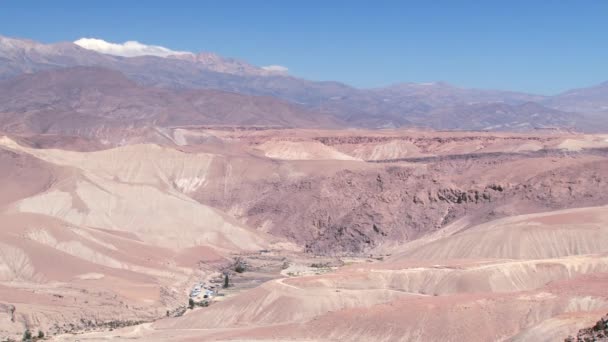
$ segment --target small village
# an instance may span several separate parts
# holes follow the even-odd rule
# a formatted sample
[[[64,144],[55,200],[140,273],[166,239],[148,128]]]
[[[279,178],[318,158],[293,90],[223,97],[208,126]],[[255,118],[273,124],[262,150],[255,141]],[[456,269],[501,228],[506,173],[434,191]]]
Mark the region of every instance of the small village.
[[[190,292],[189,299],[189,305],[191,309],[194,306],[208,306],[212,302],[213,298],[220,294],[218,293],[219,287],[216,285],[208,285],[202,282],[198,282],[200,283],[195,284]]]

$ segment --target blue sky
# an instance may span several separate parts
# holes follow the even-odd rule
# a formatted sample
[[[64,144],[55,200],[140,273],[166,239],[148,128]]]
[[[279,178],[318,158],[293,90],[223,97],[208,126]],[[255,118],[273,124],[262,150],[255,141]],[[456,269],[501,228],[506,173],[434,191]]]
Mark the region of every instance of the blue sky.
[[[72,41],[82,37],[92,37],[114,42],[133,40],[167,47],[174,50],[209,51],[245,60],[257,65],[277,64],[287,66],[292,74],[314,80],[336,80],[360,87],[376,87],[399,82],[421,82],[444,81],[460,86],[516,90],[547,94],[553,94],[567,89],[592,85],[608,80],[608,1],[493,0],[481,1],[337,1],[253,1],[151,1],[61,1],[0,0],[0,35],[29,38],[45,42]]]

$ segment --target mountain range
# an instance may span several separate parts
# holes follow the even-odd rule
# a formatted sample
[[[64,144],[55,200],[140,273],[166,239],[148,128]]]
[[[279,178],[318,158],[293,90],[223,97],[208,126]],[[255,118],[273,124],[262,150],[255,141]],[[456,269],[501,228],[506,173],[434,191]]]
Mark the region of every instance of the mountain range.
[[[461,88],[445,83],[402,83],[376,89],[360,89],[337,82],[317,82],[294,77],[281,65],[260,66],[208,52],[195,53],[133,42],[115,44],[91,38],[52,45],[0,36],[0,341],[284,341],[561,341],[598,321],[608,310],[608,134],[580,133],[607,131],[606,84],[550,96],[505,91]],[[597,325],[578,334],[585,342],[608,332]]]
[[[331,126],[377,128],[412,126],[437,129],[521,131],[543,128],[564,128],[585,131],[605,131],[608,127],[608,82],[592,87],[572,90],[553,96],[546,96],[508,91],[460,88],[441,82],[424,84],[404,83],[376,89],[360,89],[338,82],[317,82],[294,77],[284,71],[255,66],[248,63],[206,52],[195,54],[189,53],[164,56],[117,56],[93,51],[70,42],[44,44],[33,41],[0,36],[0,78],[5,96],[12,83],[37,82],[42,79],[48,89],[73,87],[79,84],[91,88],[79,80],[83,75],[105,79],[103,83],[94,86],[111,88],[115,93],[112,98],[119,103],[126,103],[134,98],[131,92],[137,89],[139,99],[145,93],[157,100],[140,100],[141,106],[131,105],[129,111],[123,111],[124,119],[130,122],[145,120],[149,124],[161,122],[168,124],[223,124],[274,125],[290,127]],[[43,87],[27,88],[31,95],[9,104],[5,98],[0,106],[2,122],[10,121],[10,115],[29,112],[33,106],[51,105],[32,91],[44,92]],[[186,90],[192,90],[198,99],[213,97],[213,107],[183,109],[184,101],[174,100],[184,95]],[[158,102],[158,92],[171,98],[151,111],[148,104]],[[248,102],[265,104],[254,111],[234,104]],[[103,111],[95,114],[101,120],[117,120]],[[52,115],[52,110],[46,110],[43,114],[49,122],[58,121]],[[79,103],[75,103],[72,93],[72,109],[76,112],[84,110]],[[34,74],[44,72],[41,76],[23,77],[24,74]],[[74,74],[62,70],[76,67]],[[38,99],[35,105],[28,101]],[[94,68],[86,72],[83,67]],[[65,107],[59,111],[66,114]],[[166,117],[159,121],[158,115]],[[44,130],[43,124],[38,130]]]
[[[141,86],[117,71],[94,67],[71,67],[20,75],[13,79],[0,81],[0,126],[4,131],[28,134],[48,133],[87,136],[97,136],[100,131],[147,126],[165,127],[207,125],[244,125],[325,127],[337,125],[331,117],[308,111],[303,107],[266,96],[251,96],[209,89],[180,90]]]

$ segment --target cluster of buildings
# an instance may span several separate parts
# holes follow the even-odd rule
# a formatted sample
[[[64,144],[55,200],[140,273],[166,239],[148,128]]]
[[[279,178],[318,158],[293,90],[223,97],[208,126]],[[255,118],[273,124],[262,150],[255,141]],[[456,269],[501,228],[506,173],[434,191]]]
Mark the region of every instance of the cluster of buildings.
[[[204,299],[209,299],[214,298],[212,297],[216,295],[216,286],[214,285],[207,286],[203,283],[197,283],[193,288],[190,293],[190,298],[195,299],[202,295],[203,300]]]

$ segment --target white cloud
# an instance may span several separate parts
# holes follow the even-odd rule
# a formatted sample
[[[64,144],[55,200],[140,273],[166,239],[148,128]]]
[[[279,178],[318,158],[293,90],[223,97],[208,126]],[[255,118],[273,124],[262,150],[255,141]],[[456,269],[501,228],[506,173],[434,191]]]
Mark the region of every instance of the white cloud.
[[[92,50],[106,54],[128,57],[143,56],[147,55],[154,56],[164,57],[172,55],[187,54],[191,54],[191,52],[183,51],[176,51],[160,46],[143,44],[136,41],[128,41],[121,44],[108,42],[101,39],[89,38],[82,38],[75,41],[74,43],[85,49]]]
[[[266,66],[260,67],[264,70],[272,72],[282,73],[286,73],[288,72],[288,68],[284,66],[278,65],[268,65],[270,66]]]

